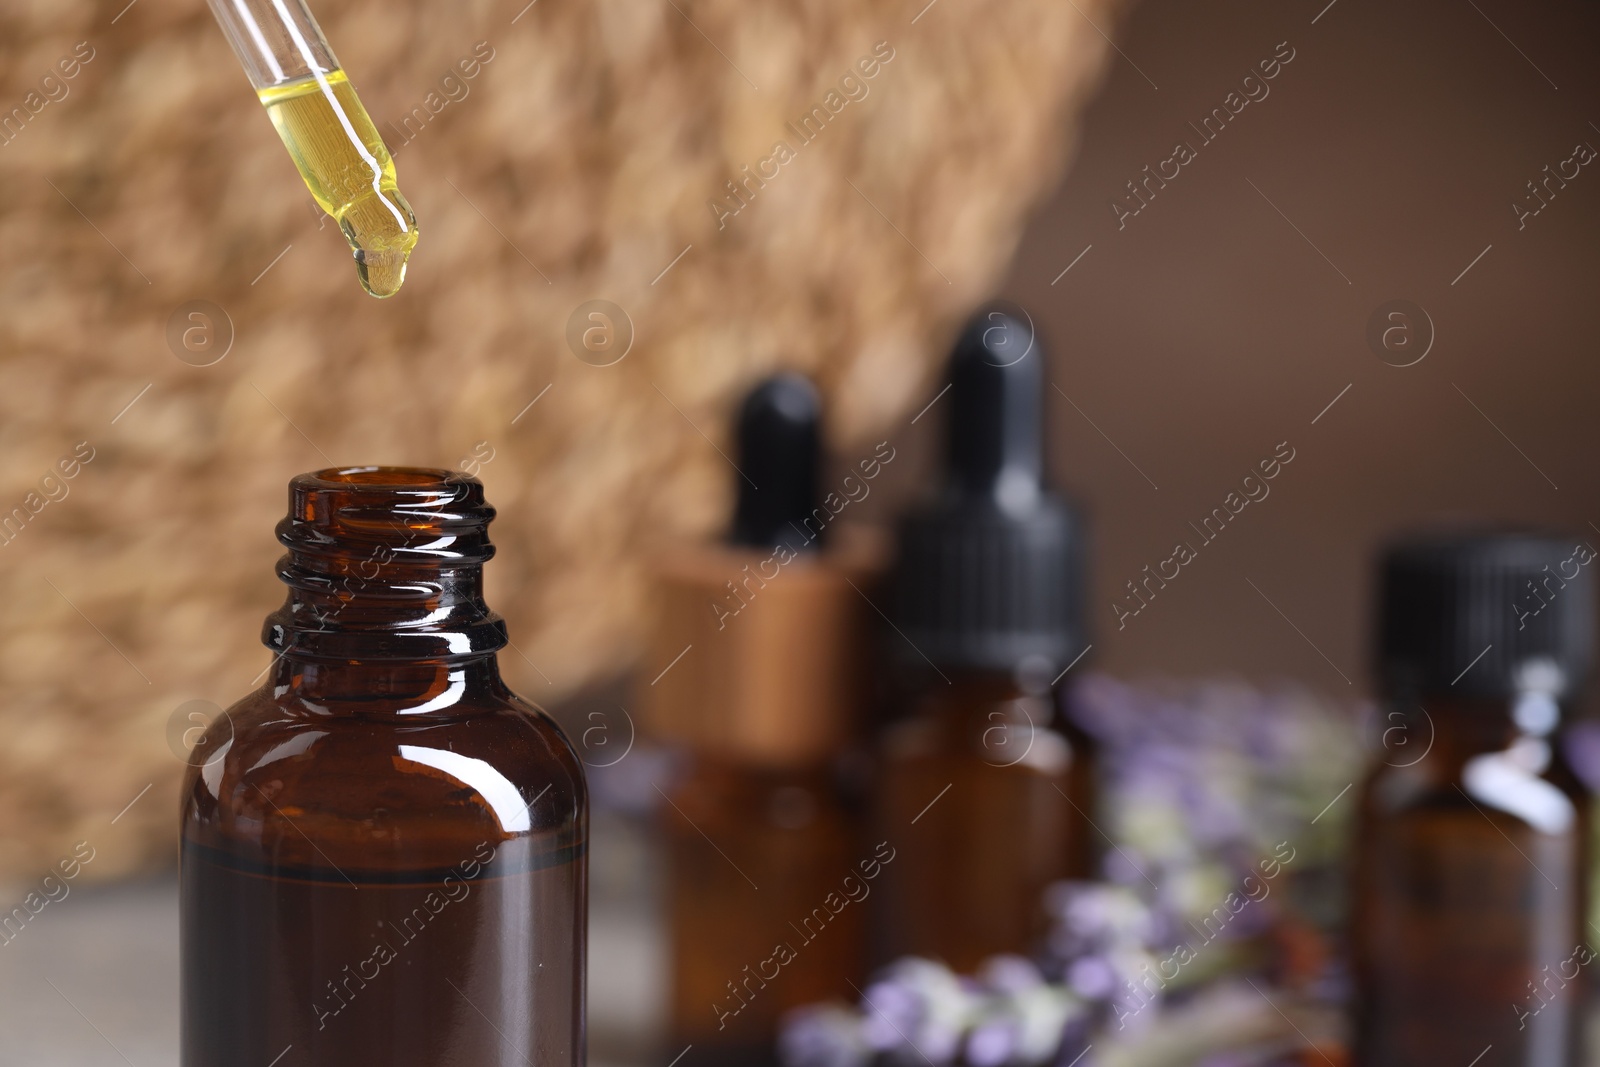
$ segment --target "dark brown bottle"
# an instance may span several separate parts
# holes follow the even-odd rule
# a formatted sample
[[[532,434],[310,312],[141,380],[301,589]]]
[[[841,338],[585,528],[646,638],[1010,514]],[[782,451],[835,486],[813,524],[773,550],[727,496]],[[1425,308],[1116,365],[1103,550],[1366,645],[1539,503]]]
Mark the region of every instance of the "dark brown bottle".
[[[494,653],[506,643],[505,624],[482,600],[482,564],[494,554],[485,532],[493,514],[477,480],[443,470],[353,467],[299,476],[290,483],[289,516],[278,525],[287,602],[265,622],[264,642],[277,654],[264,685],[211,724],[185,782],[182,806],[181,913],[182,1067],[361,1067],[579,1065],[584,1062],[587,807],[582,766],[554,722],[506,689]]]
[[[756,768],[701,757],[671,793],[671,804],[662,814],[669,878],[668,913],[671,954],[671,1054],[692,1043],[696,1062],[727,1067],[755,1067],[776,1062],[775,1040],[780,1019],[792,1008],[851,996],[851,983],[864,984],[865,901],[873,886],[855,867],[861,859],[855,814],[842,803],[833,776],[819,768]]]
[[[1092,875],[1093,751],[1086,737],[1059,714],[1057,685],[1083,651],[1083,532],[1076,510],[1042,484],[1042,393],[1044,355],[1027,325],[1004,312],[987,312],[975,318],[956,345],[949,368],[947,475],[937,498],[903,522],[892,588],[895,631],[885,636],[902,661],[921,670],[921,683],[906,716],[883,732],[875,836],[895,848],[875,914],[876,955],[881,961],[908,953],[936,957],[959,970],[971,970],[995,953],[1027,953],[1044,931],[1043,891],[1054,880]]]
[[[855,585],[866,585],[871,553],[842,550],[818,487],[821,400],[808,380],[786,373],[758,384],[743,404],[738,423],[739,496],[729,544],[694,546],[659,559],[655,581],[658,613],[640,696],[650,731],[682,754],[682,771],[663,791],[660,826],[665,859],[670,1000],[668,1059],[691,1044],[695,1064],[754,1067],[775,1062],[779,1020],[790,1009],[824,1000],[853,998],[864,980],[865,907],[880,865],[862,840],[858,807],[835,769],[855,738],[864,689],[865,606]],[[843,480],[845,492],[859,491],[881,465],[874,459]]]
[[[1472,1063],[1480,1067],[1577,1067],[1591,951],[1586,921],[1589,798],[1560,755],[1555,732],[1591,661],[1594,584],[1587,568],[1594,552],[1572,542],[1522,535],[1479,535],[1413,541],[1389,551],[1382,568],[1379,667],[1385,693],[1383,754],[1364,784],[1358,819],[1351,943],[1356,984],[1354,1057],[1359,1067],[1410,1067],[1425,1063]]]
[[[877,936],[882,958],[913,954],[939,958],[959,971],[972,972],[988,957],[1003,952],[1027,953],[1044,933],[1043,892],[1055,880],[1089,877],[1092,861],[1086,816],[1093,803],[1093,762],[1087,738],[1078,731],[1056,728],[1049,688],[1029,686],[999,672],[947,672],[951,682],[931,681],[911,715],[884,733],[878,811],[879,836],[894,843],[899,858],[885,869]]]

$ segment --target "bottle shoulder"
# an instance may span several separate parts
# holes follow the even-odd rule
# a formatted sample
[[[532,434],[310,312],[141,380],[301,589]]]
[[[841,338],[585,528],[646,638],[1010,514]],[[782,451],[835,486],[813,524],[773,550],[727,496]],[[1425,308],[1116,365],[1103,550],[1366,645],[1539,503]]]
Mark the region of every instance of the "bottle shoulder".
[[[505,690],[460,700],[447,709],[410,716],[337,707],[315,707],[266,688],[245,697],[211,724],[202,747],[211,757],[188,770],[181,799],[184,842],[244,856],[265,852],[290,865],[422,868],[460,863],[459,852],[474,842],[536,837],[555,850],[581,847],[586,833],[587,796],[582,766],[559,726],[545,714]]]
[[[965,766],[1020,775],[1062,776],[1074,764],[1092,759],[1091,745],[1074,730],[1063,729],[1056,721],[1051,701],[1037,696],[1011,696],[1003,698],[950,700],[937,693],[904,718],[886,727],[881,737],[880,752],[887,769],[920,765]]]
[[[1368,771],[1361,793],[1361,817],[1367,833],[1382,833],[1385,826],[1438,823],[1442,826],[1458,818],[1481,821],[1500,830],[1531,831],[1558,837],[1581,832],[1587,820],[1589,793],[1553,744],[1526,739],[1510,746],[1455,759],[1433,752],[1409,764],[1380,763]]]

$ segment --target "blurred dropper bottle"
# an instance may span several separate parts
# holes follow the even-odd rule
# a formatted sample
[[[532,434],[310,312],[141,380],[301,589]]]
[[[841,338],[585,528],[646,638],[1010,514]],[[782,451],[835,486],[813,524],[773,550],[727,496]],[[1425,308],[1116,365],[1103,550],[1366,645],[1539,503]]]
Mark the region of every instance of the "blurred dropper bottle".
[[[949,364],[948,435],[944,481],[935,498],[903,519],[890,587],[896,632],[885,635],[892,655],[918,675],[904,715],[883,731],[873,837],[890,841],[899,857],[887,870],[874,914],[873,955],[880,962],[910,954],[933,957],[969,973],[992,953],[1028,953],[1044,930],[1043,891],[1054,880],[1092,875],[1093,750],[1088,738],[1062,715],[1058,694],[1068,667],[1085,651],[1083,523],[1074,508],[1042,483],[1042,396],[1044,356],[1028,324],[1005,312],[987,311],[975,317],[958,340]]]
[[[372,295],[383,299],[398,293],[419,234],[414,213],[398,187],[393,158],[303,0],[207,0],[316,203],[337,222],[352,249],[361,286]]]
[[[1590,816],[1588,795],[1563,759],[1556,737],[1589,671],[1595,635],[1594,549],[1574,541],[1524,534],[1454,534],[1413,539],[1392,547],[1381,562],[1378,650],[1382,744],[1360,795],[1350,944],[1356,988],[1354,1060],[1357,1067],[1393,1067],[1458,1062],[1485,1067],[1578,1067],[1584,1019],[1598,940],[1586,917]]]
[[[641,687],[648,731],[687,754],[686,770],[667,795],[660,815],[667,869],[671,1034],[674,1049],[693,1044],[696,1063],[749,1065],[773,1062],[778,1020],[786,1010],[831,998],[849,998],[862,980],[865,904],[846,898],[845,880],[863,860],[858,813],[839,770],[856,734],[865,690],[865,605],[852,583],[864,585],[873,568],[870,550],[846,552],[819,493],[820,399],[808,379],[787,373],[757,384],[742,406],[737,427],[738,504],[727,543],[681,551],[661,561],[656,578],[658,612]]]

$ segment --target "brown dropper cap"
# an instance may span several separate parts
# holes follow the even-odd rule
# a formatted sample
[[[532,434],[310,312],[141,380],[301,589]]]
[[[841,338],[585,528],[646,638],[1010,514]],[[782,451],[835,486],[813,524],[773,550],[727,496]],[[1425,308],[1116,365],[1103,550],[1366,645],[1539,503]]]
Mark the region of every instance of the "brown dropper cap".
[[[658,575],[658,618],[640,682],[647,727],[660,740],[682,744],[697,752],[738,762],[773,767],[813,764],[838,753],[851,739],[865,704],[868,629],[861,592],[874,567],[864,558],[849,563],[811,553],[798,554],[782,549],[764,552],[725,547],[682,553],[663,562]]]
[[[729,544],[681,553],[664,560],[658,570],[658,616],[640,681],[647,725],[661,740],[683,744],[700,753],[749,764],[788,766],[819,762],[838,752],[853,735],[863,699],[867,630],[861,587],[874,566],[870,552],[821,551],[824,541],[835,542],[831,511],[819,506],[820,401],[810,381],[788,373],[761,382],[746,399],[737,421],[739,493]]]

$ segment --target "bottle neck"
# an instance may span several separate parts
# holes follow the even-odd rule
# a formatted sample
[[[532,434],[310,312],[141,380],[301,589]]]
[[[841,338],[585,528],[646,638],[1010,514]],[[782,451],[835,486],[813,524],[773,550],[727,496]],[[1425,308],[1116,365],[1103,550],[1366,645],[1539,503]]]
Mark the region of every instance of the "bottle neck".
[[[273,682],[339,693],[349,687],[376,686],[378,692],[415,693],[442,683],[447,689],[470,678],[497,683],[493,653],[507,643],[504,621],[482,599],[482,566],[494,554],[486,533],[494,511],[484,503],[481,484],[444,471],[363,468],[303,475],[291,482],[289,515],[277,527],[278,538],[288,550],[276,569],[288,592],[283,606],[265,620],[263,642],[280,657]]]
[[[1053,725],[1055,718],[1055,693],[1051,688],[1020,684],[1012,673],[1003,671],[953,670],[945,668],[948,682],[935,678],[923,689],[914,706],[917,714],[943,723],[945,727],[961,735],[977,735],[1003,721],[1030,724],[1035,727],[1046,728]]]
[[[1058,687],[1052,680],[1048,671],[1032,669],[1031,664],[1011,669],[959,667],[943,665],[936,674],[930,670],[921,677],[923,694],[943,704],[962,706],[978,706],[1019,699],[1032,699],[1054,702]]]

